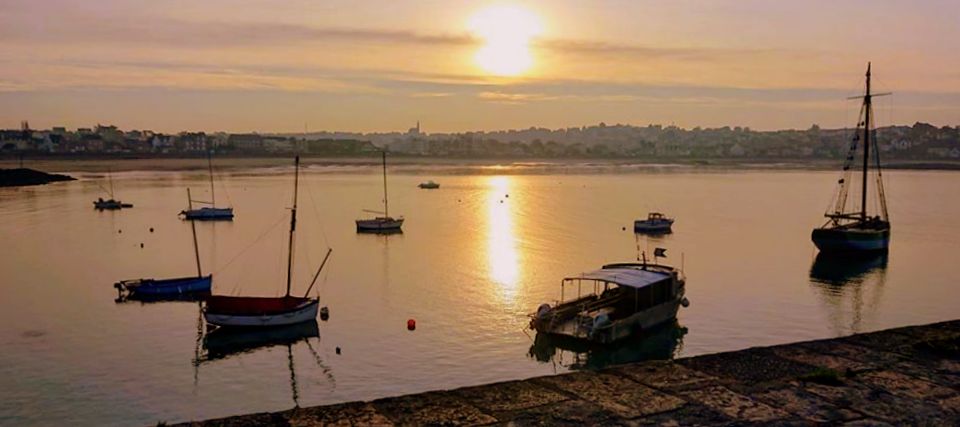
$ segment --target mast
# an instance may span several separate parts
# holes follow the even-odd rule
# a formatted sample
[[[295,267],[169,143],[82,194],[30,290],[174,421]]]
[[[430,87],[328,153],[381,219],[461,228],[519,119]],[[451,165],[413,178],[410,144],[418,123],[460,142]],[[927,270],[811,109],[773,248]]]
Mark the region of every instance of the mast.
[[[385,149],[382,153],[383,176],[384,206],[384,215],[389,218],[388,202],[387,191],[386,168],[386,154]]]
[[[287,272],[286,291],[285,296],[290,297],[291,284],[292,268],[294,235],[296,223],[297,202],[298,184],[299,160],[299,154],[295,158],[295,178],[294,185],[293,206],[291,210],[291,217],[289,238],[288,251],[288,261]]]
[[[110,198],[114,200],[114,189],[112,179],[111,169],[108,169],[108,180],[110,188]]]
[[[871,138],[871,132],[870,132],[872,103],[871,94],[871,65],[868,61],[868,68],[866,74],[866,93],[864,97],[864,133],[865,137],[864,144],[863,169],[861,203],[861,210],[860,217],[861,221],[865,221],[867,214],[867,202],[868,174],[869,154]]]
[[[192,230],[194,250],[195,250],[195,255],[198,277],[202,277],[202,273],[200,260],[198,246],[195,224],[195,220],[191,219],[190,220]],[[190,192],[190,188],[187,188],[188,198],[188,205],[190,210],[192,210],[192,204]]]
[[[208,167],[210,180],[211,194],[211,206],[216,207],[215,199],[214,186],[213,175],[211,155],[209,148],[207,151],[208,157]]]

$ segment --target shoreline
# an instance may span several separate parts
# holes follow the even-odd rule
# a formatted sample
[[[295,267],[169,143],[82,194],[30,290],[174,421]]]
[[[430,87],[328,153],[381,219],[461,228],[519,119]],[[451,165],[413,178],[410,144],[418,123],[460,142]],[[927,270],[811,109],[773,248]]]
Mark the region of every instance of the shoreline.
[[[652,159],[630,158],[474,158],[426,157],[397,155],[390,158],[390,165],[401,169],[405,167],[422,167],[473,168],[524,168],[529,170],[558,168],[567,169],[570,165],[588,168],[607,167],[630,168],[690,168],[700,170],[736,169],[741,170],[798,170],[831,171],[839,170],[841,161],[821,159],[688,159],[666,158]],[[72,172],[181,171],[203,170],[207,168],[207,157],[68,156],[25,157],[25,167],[52,172]],[[215,167],[222,171],[255,168],[287,167],[293,154],[281,156],[219,157],[214,159]],[[338,167],[371,167],[380,165],[380,156],[356,157],[327,157],[309,155],[301,158],[303,166]],[[960,161],[903,160],[888,162],[882,167],[887,170],[913,170],[960,171]],[[0,158],[0,168],[16,168],[21,160],[17,158]]]
[[[771,346],[664,361],[639,362],[592,371],[583,371],[441,391],[434,391],[380,399],[234,416],[197,422],[186,422],[182,426],[302,425],[482,425],[506,423],[524,425],[597,424],[614,425],[725,425],[749,423],[802,425],[852,423],[858,425],[958,425],[960,419],[960,320],[905,327],[829,339]]]

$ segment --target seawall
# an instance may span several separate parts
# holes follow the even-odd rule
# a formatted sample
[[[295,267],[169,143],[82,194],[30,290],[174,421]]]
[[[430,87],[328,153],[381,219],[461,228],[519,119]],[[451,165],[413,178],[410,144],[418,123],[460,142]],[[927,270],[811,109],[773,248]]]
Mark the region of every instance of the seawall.
[[[347,425],[474,425],[508,424],[519,425],[734,425],[751,424],[804,425],[818,424],[881,425],[960,425],[960,320],[927,325],[906,327],[831,339],[757,348],[665,361],[642,362],[588,372],[578,372],[443,391],[437,391],[375,400],[244,415],[184,424],[207,426],[275,425],[280,426]]]

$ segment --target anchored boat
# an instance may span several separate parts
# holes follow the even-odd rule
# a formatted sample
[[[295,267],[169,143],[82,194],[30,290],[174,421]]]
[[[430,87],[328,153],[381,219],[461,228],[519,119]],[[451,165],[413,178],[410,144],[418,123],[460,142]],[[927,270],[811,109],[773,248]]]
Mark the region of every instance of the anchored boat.
[[[687,307],[689,303],[685,296],[685,279],[681,271],[665,265],[644,263],[621,263],[604,265],[601,269],[566,278],[561,281],[561,300],[553,305],[543,304],[531,316],[530,327],[541,333],[579,340],[603,343],[610,343],[638,334],[675,319],[680,306]],[[565,289],[576,285],[578,295],[570,301],[564,301]]]
[[[404,221],[404,217],[394,218],[389,215],[387,190],[386,171],[386,152],[382,151],[383,178],[383,200],[384,212],[372,211],[367,212],[383,215],[368,219],[359,219],[355,221],[358,233],[381,233],[381,234],[401,232]]]
[[[874,252],[884,252],[888,250],[890,237],[890,224],[888,215],[879,156],[879,150],[875,148],[876,142],[873,124],[872,98],[889,94],[871,94],[871,68],[868,63],[865,94],[851,99],[862,99],[863,103],[856,130],[854,133],[838,184],[838,189],[834,203],[825,215],[828,222],[812,231],[811,239],[821,252],[836,254],[852,254]],[[862,146],[862,165],[860,173],[860,204],[848,210],[847,203],[856,155]],[[868,185],[872,159],[875,173],[875,182],[876,200],[879,204],[878,211],[872,215],[868,212]]]
[[[126,208],[132,208],[133,204],[122,202],[114,199],[114,193],[111,174],[108,170],[107,174],[109,185],[109,189],[108,191],[110,198],[105,200],[101,197],[94,201],[93,202],[94,208],[98,210],[118,210]],[[100,189],[103,189],[102,185]]]
[[[431,180],[429,180],[429,181],[418,184],[419,189],[436,189],[440,188],[440,184],[435,182]]]
[[[180,215],[187,220],[232,220],[234,216],[232,207],[216,207],[212,162],[210,153],[208,151],[208,166],[210,182],[211,202],[188,200],[188,209],[180,211]],[[211,206],[205,206],[195,210],[193,206],[194,201],[201,204],[208,204]]]
[[[667,233],[671,232],[671,227],[675,220],[667,217],[663,214],[658,212],[650,212],[646,220],[635,220],[634,225],[634,229],[635,233],[649,233],[653,234],[658,233]]]
[[[123,280],[114,284],[119,293],[121,298],[142,299],[172,297],[189,294],[209,293],[212,285],[212,274],[204,276],[202,272],[197,240],[195,224],[191,220],[191,226],[197,271],[197,276],[166,279],[143,279]],[[191,197],[188,188],[188,199]]]
[[[203,315],[207,323],[223,327],[270,327],[297,324],[302,322],[315,321],[318,312],[319,298],[308,296],[333,250],[329,249],[303,297],[291,295],[291,282],[295,231],[296,227],[299,162],[298,155],[295,159],[295,169],[294,192],[289,235],[287,269],[286,292],[283,297],[261,297],[212,295],[205,300]]]

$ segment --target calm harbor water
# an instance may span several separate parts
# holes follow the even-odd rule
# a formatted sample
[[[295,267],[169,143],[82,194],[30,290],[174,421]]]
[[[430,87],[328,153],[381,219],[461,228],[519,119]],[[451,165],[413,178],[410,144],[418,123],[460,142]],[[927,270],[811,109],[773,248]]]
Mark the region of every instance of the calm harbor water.
[[[955,265],[960,247],[960,172],[892,171],[886,175],[893,234],[890,256],[853,263],[818,259],[808,234],[821,222],[837,172],[706,170],[676,167],[537,167],[399,168],[390,178],[390,212],[407,217],[403,235],[356,235],[353,222],[365,208],[380,208],[381,183],[377,167],[313,167],[303,172],[293,289],[302,293],[329,245],[335,252],[317,284],[322,304],[330,307],[331,319],[268,337],[208,334],[200,321],[198,302],[117,302],[112,283],[122,279],[195,275],[190,225],[175,216],[186,204],[187,185],[198,199],[210,196],[205,172],[125,172],[112,175],[117,197],[136,206],[119,212],[94,212],[90,202],[103,194],[99,173],[76,173],[80,181],[0,191],[0,424],[139,424],[196,419],[378,397],[515,379],[647,358],[677,357],[803,340],[957,318],[960,272]],[[691,306],[680,311],[678,323],[646,338],[608,349],[563,349],[525,330],[527,314],[541,303],[558,299],[560,279],[610,262],[627,261],[654,247],[667,247],[667,262],[684,267]],[[273,296],[283,293],[292,167],[232,170],[219,176],[216,198],[235,207],[236,221],[196,224],[203,270],[214,274],[214,293]],[[639,239],[631,230],[632,220],[658,209],[677,217],[673,235]],[[440,190],[418,190],[415,185],[430,178],[442,183]],[[405,329],[408,318],[418,321],[415,332]]]

